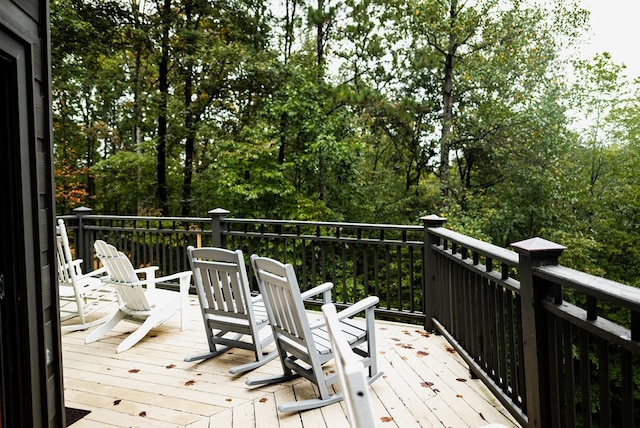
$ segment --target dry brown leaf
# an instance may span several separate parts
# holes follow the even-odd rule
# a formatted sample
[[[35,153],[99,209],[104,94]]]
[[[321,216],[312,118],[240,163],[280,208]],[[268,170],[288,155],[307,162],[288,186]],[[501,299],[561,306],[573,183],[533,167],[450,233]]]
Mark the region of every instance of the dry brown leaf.
[[[268,401],[269,400],[265,397],[261,398],[259,401],[260,403],[264,403]]]
[[[140,417],[146,417],[147,415],[145,411],[141,411],[139,414]]]
[[[140,369],[131,369],[127,371],[130,373],[139,373]]]
[[[190,380],[186,382],[185,381],[185,386],[191,386],[195,384],[195,381],[194,380]]]
[[[115,401],[114,399],[113,405],[115,406],[119,405],[122,400],[120,399],[116,399]]]
[[[463,378],[457,378],[456,380],[460,382],[467,382],[467,379]]]
[[[422,386],[427,388],[432,386],[435,385],[431,382],[422,382],[421,385]]]
[[[429,353],[425,351],[417,351],[416,355],[419,357],[421,357],[429,355]]]
[[[446,347],[445,350],[450,353],[454,353],[457,351],[454,348],[450,347]]]
[[[384,416],[379,419],[383,422],[389,422],[393,421],[393,417],[388,416]]]
[[[170,364],[166,366],[167,369],[171,369],[176,367],[176,365],[174,364]]]
[[[463,398],[463,396],[459,394],[457,394],[456,397],[459,398]]]
[[[232,398],[226,398],[225,401],[230,402],[232,401]]]
[[[405,356],[403,356],[400,358],[404,360],[405,361],[409,359]]]

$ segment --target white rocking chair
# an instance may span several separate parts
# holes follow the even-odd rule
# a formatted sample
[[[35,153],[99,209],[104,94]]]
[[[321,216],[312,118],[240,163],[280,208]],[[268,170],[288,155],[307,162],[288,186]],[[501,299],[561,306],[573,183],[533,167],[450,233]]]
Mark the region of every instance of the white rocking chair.
[[[119,299],[119,308],[105,323],[89,334],[85,341],[88,344],[101,338],[123,319],[143,324],[119,344],[116,350],[118,353],[126,351],[138,342],[152,329],[164,323],[177,312],[181,311],[181,327],[184,331],[187,327],[187,318],[188,292],[190,284],[191,270],[157,278],[155,276],[156,266],[140,269],[134,269],[128,257],[109,244],[101,240],[97,240],[94,244],[97,254],[107,271],[108,275],[103,281],[110,284],[116,289]],[[168,281],[179,279],[179,292],[155,288],[155,283]],[[140,279],[137,273],[143,273],[146,278]]]
[[[228,371],[233,374],[243,373],[263,365],[278,356],[277,350],[265,354],[264,348],[274,341],[269,329],[265,332],[269,334],[260,336],[261,330],[269,326],[266,310],[261,295],[252,297],[250,290],[243,254],[241,250],[232,251],[214,247],[196,248],[189,246],[188,252],[193,274],[195,287],[198,295],[209,348],[207,353],[185,357],[185,361],[205,360],[219,355],[234,347],[254,351],[255,361],[233,367]]]
[[[109,307],[115,307],[117,300],[116,292],[111,286],[102,282],[99,277],[105,274],[107,270],[100,268],[84,275],[81,266],[83,259],[73,259],[65,224],[63,220],[59,219],[56,228],[58,283],[60,320],[62,323],[61,331],[73,331],[82,330],[103,323],[110,315]],[[99,314],[101,311],[106,315],[89,320],[89,316],[93,313]],[[64,323],[64,322],[78,317],[78,322]]]
[[[334,304],[326,304],[321,307],[326,323],[337,368],[339,380],[347,407],[349,422],[352,428],[369,428],[375,426],[370,398],[369,385],[365,371],[365,367],[358,357],[352,350],[340,327],[340,321]]]
[[[333,284],[327,283],[301,294],[293,267],[289,264],[283,264],[275,260],[251,255],[251,261],[266,306],[276,345],[279,353],[283,371],[282,375],[246,380],[247,385],[257,385],[278,383],[301,375],[318,386],[320,398],[280,404],[278,410],[284,412],[307,410],[338,402],[344,398],[342,393],[329,393],[329,386],[338,381],[336,373],[327,375],[323,373],[322,365],[334,357],[326,324],[323,320],[310,325],[303,302],[303,298],[323,293],[325,297],[324,302],[330,304],[330,291]],[[350,348],[360,356],[364,365],[368,370],[367,382],[371,383],[383,374],[377,370],[374,321],[374,307],[379,301],[378,297],[371,296],[338,313],[339,329],[347,338]],[[360,322],[351,318],[361,312],[365,312],[365,319]]]

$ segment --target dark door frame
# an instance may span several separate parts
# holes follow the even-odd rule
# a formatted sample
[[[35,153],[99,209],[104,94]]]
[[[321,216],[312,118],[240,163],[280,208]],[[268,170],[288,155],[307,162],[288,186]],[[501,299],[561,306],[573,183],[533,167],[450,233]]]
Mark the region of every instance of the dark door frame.
[[[47,208],[50,204],[42,201],[39,178],[44,174],[40,168],[50,171],[42,162],[38,140],[35,129],[48,126],[48,118],[38,114],[34,101],[34,89],[40,94],[41,88],[34,88],[33,52],[31,44],[10,32],[0,25],[0,201],[0,233],[4,249],[0,258],[0,380],[0,427],[51,427],[63,426],[63,414],[61,372],[61,357],[58,344],[51,342],[60,337],[46,337],[45,326],[51,321],[45,310],[52,298],[50,286],[55,280],[55,274],[47,266],[53,266],[53,254],[42,253],[42,248],[53,248],[51,232],[42,228],[52,224],[46,217],[52,214]],[[57,398],[50,397],[52,383]],[[49,407],[56,401],[62,410]]]

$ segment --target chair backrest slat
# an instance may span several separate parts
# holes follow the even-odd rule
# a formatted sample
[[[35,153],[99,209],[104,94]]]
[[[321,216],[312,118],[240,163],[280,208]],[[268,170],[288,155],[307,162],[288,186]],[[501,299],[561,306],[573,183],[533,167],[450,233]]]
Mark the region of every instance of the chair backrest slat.
[[[200,248],[191,250],[193,255],[191,262],[197,290],[201,300],[201,305],[207,313],[223,315],[241,318],[252,317],[251,295],[248,285],[242,252],[240,250],[232,251],[215,248]]]
[[[136,272],[128,257],[113,246],[101,240],[96,240],[94,244],[97,255],[106,269],[110,280],[116,289],[122,302],[131,309],[137,311],[150,311],[151,307],[145,294],[144,289]]]
[[[254,260],[254,269],[259,269],[260,289],[266,301],[271,324],[283,335],[296,343],[308,348],[311,352],[315,352],[315,346],[306,315],[305,309],[293,267],[289,264],[283,264],[275,260],[257,257]]]

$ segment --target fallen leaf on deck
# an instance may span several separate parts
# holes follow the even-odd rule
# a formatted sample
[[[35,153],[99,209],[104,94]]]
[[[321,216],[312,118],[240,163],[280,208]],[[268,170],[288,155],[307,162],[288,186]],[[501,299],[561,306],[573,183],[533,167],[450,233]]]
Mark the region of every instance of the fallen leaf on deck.
[[[384,355],[385,353],[385,351],[379,351],[379,353]]]
[[[456,351],[455,349],[450,347],[446,347],[445,349],[446,351],[451,353],[455,353]]]
[[[457,394],[456,397],[459,398],[463,398],[463,396],[459,394]]]
[[[131,369],[127,371],[130,373],[137,373],[141,370],[139,369]]]
[[[479,413],[479,417],[480,415],[481,419],[486,421],[486,419],[480,411]]]
[[[428,338],[430,337],[430,333],[426,331],[422,330],[415,330],[415,332],[426,338]]]
[[[225,401],[230,402],[232,401],[232,398],[226,398]]]
[[[393,417],[387,416],[385,416],[380,418],[380,420],[383,422],[389,422],[393,421]]]
[[[419,357],[421,357],[429,355],[429,353],[425,351],[417,351],[416,355]]]
[[[404,360],[405,361],[409,359],[405,356],[403,356],[400,358]]]
[[[258,401],[261,403],[264,403],[268,401],[269,400],[265,397],[264,397]]]
[[[194,380],[190,380],[186,382],[185,381],[185,386],[191,386],[195,384],[195,381]]]
[[[116,399],[115,401],[114,399],[113,405],[115,406],[120,404],[121,400],[122,399]]]
[[[426,387],[430,387],[434,385],[434,383],[430,382],[423,382],[422,381],[421,386]]]
[[[400,341],[400,339],[396,338],[391,338],[391,340],[396,341]]]
[[[463,378],[457,378],[456,380],[460,382],[467,382],[467,379]]]
[[[168,369],[171,369],[176,367],[176,366],[175,364],[171,364],[165,367]]]
[[[142,417],[146,417],[147,415],[145,411],[143,411],[139,413],[139,416]]]

